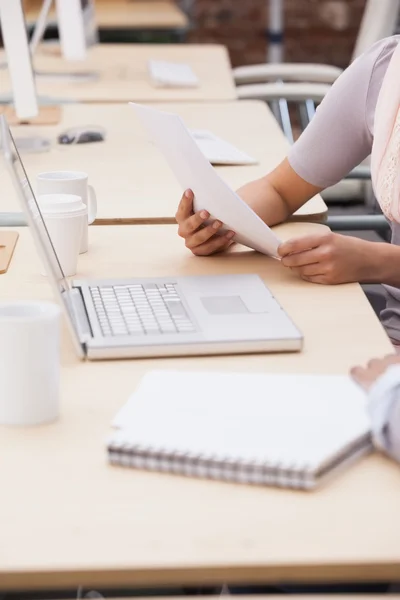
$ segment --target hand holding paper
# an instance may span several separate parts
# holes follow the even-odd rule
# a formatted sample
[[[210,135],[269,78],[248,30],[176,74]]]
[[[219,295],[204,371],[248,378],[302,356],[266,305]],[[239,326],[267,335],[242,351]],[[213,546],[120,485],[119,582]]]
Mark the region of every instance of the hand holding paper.
[[[219,176],[204,156],[178,115],[163,112],[147,107],[131,103],[142,123],[149,133],[153,141],[164,156],[179,182],[183,191],[187,189],[193,190],[194,196],[194,211],[208,211],[210,220],[218,220],[225,226],[220,229],[225,232],[232,231],[236,234],[234,240],[267,255],[277,257],[277,251],[280,241],[271,230],[258,216]]]

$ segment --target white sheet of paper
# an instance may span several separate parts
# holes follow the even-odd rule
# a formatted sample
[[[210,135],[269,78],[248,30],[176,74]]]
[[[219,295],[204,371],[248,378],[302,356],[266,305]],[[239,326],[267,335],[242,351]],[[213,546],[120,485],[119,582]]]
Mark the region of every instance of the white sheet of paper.
[[[180,183],[182,190],[192,189],[195,197],[194,206],[195,212],[204,209],[211,214],[210,220],[219,219],[224,225],[224,231],[232,230],[236,233],[234,240],[262,253],[276,257],[280,240],[247,204],[222,180],[198,147],[182,120],[178,115],[163,112],[146,106],[130,103],[155,144],[163,154],[171,169]]]

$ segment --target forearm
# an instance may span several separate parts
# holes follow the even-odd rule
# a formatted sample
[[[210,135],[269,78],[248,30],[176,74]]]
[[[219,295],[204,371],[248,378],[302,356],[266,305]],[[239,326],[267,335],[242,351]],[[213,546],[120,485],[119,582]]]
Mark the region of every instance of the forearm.
[[[267,225],[272,226],[280,223],[286,220],[290,215],[289,209],[279,194],[271,184],[266,176],[262,178],[251,182],[240,188],[237,192],[239,195]]]
[[[283,222],[311,198],[322,189],[310,184],[297,175],[290,165],[286,158],[281,164],[276,167],[273,171],[264,177],[249,183],[239,189],[238,193],[243,200],[257,213],[264,222],[271,226]]]

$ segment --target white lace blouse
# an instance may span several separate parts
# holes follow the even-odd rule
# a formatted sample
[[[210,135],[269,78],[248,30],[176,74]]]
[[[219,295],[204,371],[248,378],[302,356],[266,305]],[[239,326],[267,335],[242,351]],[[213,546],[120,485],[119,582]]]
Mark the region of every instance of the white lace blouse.
[[[325,188],[335,184],[369,155],[372,149],[374,126],[374,114],[381,86],[392,55],[400,40],[400,36],[394,36],[378,42],[367,52],[356,60],[337,80],[319,107],[313,120],[291,149],[288,158],[293,169],[305,180],[314,185]],[[400,461],[400,366],[391,368],[379,379],[371,390],[369,403],[373,424],[373,434],[376,445]],[[386,309],[381,313],[381,320],[393,342],[400,346],[400,289],[386,286],[388,297]],[[394,223],[392,227],[392,243],[400,245],[400,225]]]

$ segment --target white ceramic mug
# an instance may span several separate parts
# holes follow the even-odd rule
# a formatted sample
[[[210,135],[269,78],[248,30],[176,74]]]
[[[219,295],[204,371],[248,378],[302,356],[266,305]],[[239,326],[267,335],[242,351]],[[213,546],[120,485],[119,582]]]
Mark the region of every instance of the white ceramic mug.
[[[49,303],[0,303],[0,425],[36,425],[51,422],[57,419],[59,414],[60,329],[60,310],[57,305]]]
[[[87,208],[79,196],[68,194],[49,194],[38,196],[38,201],[43,218],[52,243],[65,276],[72,276],[76,274],[78,259],[80,251],[82,239],[82,231],[86,227],[87,219]]]
[[[88,217],[87,224],[93,223],[96,218],[97,212],[97,198],[94,188],[88,184],[88,174],[84,172],[74,171],[52,171],[40,173],[37,177],[37,196],[51,194],[70,194],[80,196],[83,202],[88,207]],[[88,227],[84,227],[82,234],[82,242],[80,252],[83,253],[88,251]]]

